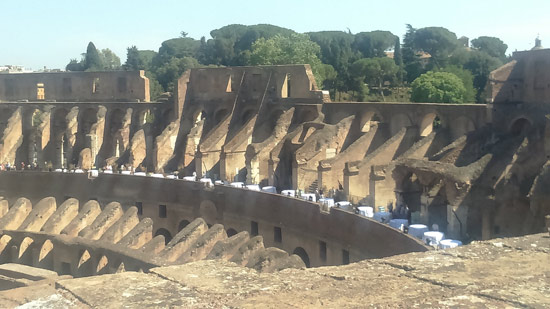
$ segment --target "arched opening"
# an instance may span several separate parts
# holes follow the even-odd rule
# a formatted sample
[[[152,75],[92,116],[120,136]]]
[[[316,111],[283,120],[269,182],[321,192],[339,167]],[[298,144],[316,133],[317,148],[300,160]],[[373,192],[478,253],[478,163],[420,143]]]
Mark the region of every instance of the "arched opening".
[[[235,229],[231,228],[230,228],[228,229],[227,229],[226,233],[228,237],[231,237],[237,234],[237,231]]]
[[[89,134],[93,125],[97,122],[97,112],[96,110],[92,108],[88,108],[82,113],[80,121],[79,120],[81,127],[81,132],[84,134]]]
[[[180,221],[180,222],[178,226],[178,232],[184,229],[190,222],[187,220],[184,220]]]
[[[412,124],[409,117],[406,114],[400,113],[392,117],[391,120],[390,127],[390,131],[392,136],[396,135],[401,129],[405,127],[406,128],[411,126]]]
[[[115,109],[111,114],[110,120],[110,124],[111,143],[110,147],[109,156],[113,156],[119,158],[123,153],[125,149],[123,137],[121,132],[124,126],[124,122],[125,112],[120,109]],[[94,153],[93,150],[92,148],[92,153]]]
[[[242,115],[242,120],[241,124],[244,125],[254,116],[255,112],[255,110],[246,110]]]
[[[531,127],[531,122],[525,118],[519,118],[514,121],[510,128],[510,132],[511,134],[516,136],[518,135],[527,133]]]
[[[310,265],[310,262],[309,257],[306,251],[306,250],[301,247],[296,247],[298,248],[294,249],[293,254],[295,254],[299,256],[303,261],[307,268],[308,267],[309,269]]]
[[[167,230],[163,228],[159,228],[155,233],[155,236],[159,236],[160,235],[164,236],[165,240],[165,244],[167,244],[171,241],[172,237],[171,233]]]
[[[219,124],[221,122],[226,118],[228,114],[228,110],[226,109],[221,109],[216,112],[214,117],[215,123],[215,124]]]
[[[199,123],[200,122],[206,118],[206,114],[205,111],[201,110],[199,110],[194,114],[193,119],[194,126],[197,126]]]
[[[304,109],[306,108],[302,109],[297,113],[296,121],[292,121],[295,123],[300,123],[309,122],[314,120],[317,118],[318,114],[314,111],[310,109]]]
[[[452,135],[452,138],[458,138],[476,129],[474,123],[471,119],[467,117],[462,116],[453,120],[451,124],[452,126],[450,127]]]
[[[200,205],[199,210],[200,216],[205,220],[207,224],[212,225],[216,223],[217,221],[217,209],[215,205],[212,201],[208,200],[203,200]]]
[[[361,118],[361,122],[360,124],[361,128],[361,132],[365,132],[363,133],[369,132],[372,126],[376,125],[381,122],[381,117],[380,119],[379,115],[372,111],[367,113]]]
[[[407,177],[405,178],[402,184],[401,189],[401,199],[398,200],[396,207],[403,206],[408,207],[409,211],[408,213],[403,210],[401,215],[405,215],[403,219],[409,219],[408,215],[412,212],[420,211],[421,196],[423,191],[423,187],[418,178],[416,174],[412,173]],[[398,205],[400,201],[402,205]]]
[[[429,135],[435,130],[439,129],[441,126],[441,120],[437,114],[433,113],[428,113],[430,114],[425,115],[422,120],[420,125],[419,132],[421,137],[424,137]]]

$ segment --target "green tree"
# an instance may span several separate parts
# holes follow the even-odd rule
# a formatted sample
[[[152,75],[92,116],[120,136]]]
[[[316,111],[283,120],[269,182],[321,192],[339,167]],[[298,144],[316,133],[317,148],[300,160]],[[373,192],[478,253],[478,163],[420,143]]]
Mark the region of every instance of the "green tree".
[[[396,75],[397,82],[398,82],[400,86],[403,82],[404,76],[406,72],[405,72],[404,68],[403,57],[401,49],[401,45],[399,37],[396,37],[395,41],[394,52],[394,61],[398,68],[398,71]]]
[[[376,57],[386,57],[385,51],[393,47],[394,47],[396,36],[388,31],[384,31],[378,30],[376,31],[356,33],[353,45],[354,49],[361,53],[363,57],[367,58]]]
[[[422,74],[426,72],[426,70],[421,62],[419,57],[417,48],[415,45],[415,35],[417,30],[411,24],[406,24],[407,30],[403,40],[402,56],[403,60],[405,74],[405,80],[410,83]]]
[[[386,81],[391,82],[395,81],[399,68],[391,58],[385,57],[378,57],[376,58],[365,58],[358,60],[352,64],[351,71],[352,76],[355,81],[355,85],[361,87],[361,81],[368,84],[372,88],[376,86],[383,100],[385,100],[383,92],[383,86]]]
[[[320,58],[323,63],[331,65],[336,71],[337,75],[334,80],[328,79],[330,82],[324,84],[325,88],[331,90],[331,94],[335,100],[337,91],[344,92],[348,91],[350,88],[350,79],[349,70],[350,64],[360,58],[360,53],[353,50],[352,45],[354,41],[354,35],[350,33],[339,31],[322,31],[320,32],[312,32],[308,33],[311,40],[319,45],[321,49],[321,53]]]
[[[456,34],[445,28],[439,27],[425,27],[427,28],[422,28],[415,31],[413,37],[413,49],[419,51],[423,51],[431,55],[432,62],[435,67],[441,67],[445,65],[447,59],[457,48],[459,46]]]
[[[480,51],[485,52],[489,55],[497,58],[501,60],[506,60],[506,51],[508,47],[503,41],[495,37],[482,36],[471,41],[472,47]]]
[[[463,83],[465,89],[464,100],[465,103],[472,103],[476,102],[477,91],[474,87],[473,82],[474,78],[472,73],[468,70],[467,70],[455,65],[450,65],[445,67],[440,70],[442,72],[452,73],[453,74],[460,78]]]
[[[292,34],[289,38],[281,35],[276,35],[269,39],[261,38],[252,45],[252,50],[250,56],[250,65],[272,65],[295,64],[309,64],[311,67],[318,85],[322,86],[324,81],[323,77],[320,73],[322,63],[318,57],[320,53],[320,47],[316,43],[311,41],[307,35],[303,34]]]
[[[289,36],[296,33],[292,30],[268,24],[263,24],[247,26],[236,24],[232,24],[210,32],[212,39],[207,41],[202,39],[199,59],[204,64],[227,65],[245,65],[249,59],[248,55],[254,42],[261,38],[270,39],[276,35]]]
[[[75,59],[71,59],[69,63],[66,66],[66,71],[84,71],[85,69],[83,62],[81,60],[80,62]]]
[[[98,51],[93,43],[94,42],[89,42],[85,56],[85,70],[88,71],[99,71],[103,69],[103,64],[101,60],[101,58]]]
[[[121,67],[121,62],[119,57],[113,52],[108,48],[104,49],[103,49],[99,52],[100,60],[103,65],[103,69],[108,71],[119,70]]]
[[[180,58],[172,57],[169,61],[165,63],[161,66],[155,69],[154,73],[158,81],[165,91],[173,91],[174,84],[177,79],[182,75],[185,70],[193,68],[200,67],[200,65],[196,59],[191,57],[186,57]]]
[[[411,101],[415,102],[434,103],[463,103],[465,95],[466,89],[465,89],[461,79],[452,73],[442,72],[436,72],[430,71],[416,78],[411,85],[412,89]]]

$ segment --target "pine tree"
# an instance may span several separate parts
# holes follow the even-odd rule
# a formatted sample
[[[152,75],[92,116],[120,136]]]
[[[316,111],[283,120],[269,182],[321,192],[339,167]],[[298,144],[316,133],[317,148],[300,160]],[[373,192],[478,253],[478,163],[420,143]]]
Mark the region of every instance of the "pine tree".
[[[88,43],[85,59],[85,65],[86,71],[95,71],[102,70],[103,66],[100,56],[98,51],[92,41]]]

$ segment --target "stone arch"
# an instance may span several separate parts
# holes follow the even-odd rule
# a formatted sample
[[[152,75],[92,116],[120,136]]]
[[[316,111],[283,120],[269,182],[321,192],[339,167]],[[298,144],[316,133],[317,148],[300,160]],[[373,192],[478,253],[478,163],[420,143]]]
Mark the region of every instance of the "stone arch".
[[[229,112],[227,109],[223,108],[218,110],[216,110],[214,118],[215,124],[219,124],[220,123],[226,118],[229,113]]]
[[[137,112],[137,122],[138,122],[140,126],[146,124],[150,114],[152,114],[151,113],[150,109],[144,109]]]
[[[453,138],[457,138],[475,130],[476,129],[475,124],[470,118],[464,116],[460,116],[453,120],[451,126],[450,125],[451,134]]]
[[[87,108],[81,113],[79,121],[80,129],[79,131],[83,134],[89,134],[91,131],[92,127],[96,122],[97,124],[97,110],[93,108]]]
[[[66,164],[69,145],[68,126],[67,116],[70,111],[62,107],[56,109],[52,114],[52,119],[50,129],[50,140],[48,146],[48,151],[49,155],[47,156],[48,160],[47,165],[51,165],[55,168],[66,167]]]
[[[532,121],[528,119],[528,118],[524,116],[520,116],[520,117],[515,118],[511,123],[509,127],[509,132],[514,135],[518,135],[523,134],[529,131],[529,130],[532,126]]]
[[[171,241],[172,237],[171,233],[166,229],[162,228],[159,228],[155,233],[155,237],[160,235],[164,236],[165,240],[165,244],[167,244]]]
[[[295,119],[294,123],[299,123],[297,124],[308,122],[315,120],[318,116],[318,113],[314,110],[307,108],[303,108],[295,111]]]
[[[203,109],[199,108],[193,115],[193,125],[196,126],[197,126],[199,122],[205,119],[206,119],[206,113]]]
[[[365,133],[370,131],[370,127],[376,123],[378,123],[382,122],[382,117],[381,117],[379,112],[375,110],[371,110],[362,114],[360,120],[360,124],[361,132],[365,132]]]
[[[433,131],[446,126],[443,122],[443,118],[435,111],[430,111],[423,116],[419,124],[419,134],[422,138],[423,137],[430,135]]]
[[[215,205],[212,201],[208,200],[204,200],[200,203],[199,212],[201,217],[205,220],[207,224],[214,225],[217,221],[218,213],[217,209]]]
[[[227,229],[226,233],[228,237],[231,237],[237,234],[238,232],[234,229],[232,228],[228,228],[230,229]]]
[[[310,261],[309,256],[304,248],[300,247],[298,247],[294,249],[293,254],[295,254],[299,256],[303,261],[307,268],[308,267],[309,269],[310,265]]]
[[[184,229],[190,222],[190,221],[183,219],[185,220],[180,221],[180,223],[178,225],[178,232]]]
[[[255,116],[253,115],[257,112],[253,109],[247,109],[242,113],[241,122],[242,125],[246,125],[250,119],[251,119]]]
[[[392,117],[390,123],[390,132],[392,136],[393,136],[399,132],[403,127],[409,127],[413,125],[409,116],[403,113],[398,113],[393,116]]]
[[[423,187],[417,175],[413,172],[410,172],[403,180],[401,186],[400,196],[398,196],[396,203],[396,207],[401,205],[405,206],[405,205],[409,208],[411,212],[420,211],[421,196],[423,192]]]

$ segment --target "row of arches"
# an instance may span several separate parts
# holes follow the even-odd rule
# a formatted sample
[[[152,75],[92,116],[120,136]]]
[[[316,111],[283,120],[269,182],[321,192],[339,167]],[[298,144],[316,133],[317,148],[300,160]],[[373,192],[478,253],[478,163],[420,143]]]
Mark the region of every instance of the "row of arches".
[[[449,128],[454,138],[475,130],[476,126],[473,120],[465,116],[460,116],[453,119],[447,119],[441,115],[436,111],[431,111],[425,114],[415,123],[407,113],[398,113],[391,115],[391,118],[387,119],[382,116],[382,114],[375,110],[371,110],[360,115],[360,124],[361,132],[369,132],[370,128],[375,124],[384,123],[388,123],[390,133],[392,136],[396,134],[404,127],[418,126],[419,136],[424,137],[429,135],[435,130],[442,128]]]

